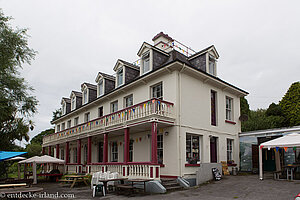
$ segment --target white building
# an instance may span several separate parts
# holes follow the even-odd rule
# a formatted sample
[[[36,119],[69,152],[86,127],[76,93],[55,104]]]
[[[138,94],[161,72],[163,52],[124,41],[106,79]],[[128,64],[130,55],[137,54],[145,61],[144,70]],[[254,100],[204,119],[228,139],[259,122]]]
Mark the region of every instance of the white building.
[[[153,37],[153,45],[144,42],[138,52],[139,60],[133,64],[119,59],[114,66],[115,76],[109,75],[99,72],[96,77],[95,84],[83,83],[80,92],[72,91],[69,98],[61,98],[63,115],[52,123],[55,124],[55,134],[43,138],[43,153],[48,147],[48,153],[67,161],[67,172],[93,172],[101,170],[118,171],[123,177],[148,177],[156,179],[163,177],[193,177],[200,164],[232,160],[239,165],[239,138],[238,134],[241,130],[240,113],[240,97],[247,95],[248,93],[224,81],[217,77],[217,60],[220,56],[213,45],[196,53],[162,32]]]

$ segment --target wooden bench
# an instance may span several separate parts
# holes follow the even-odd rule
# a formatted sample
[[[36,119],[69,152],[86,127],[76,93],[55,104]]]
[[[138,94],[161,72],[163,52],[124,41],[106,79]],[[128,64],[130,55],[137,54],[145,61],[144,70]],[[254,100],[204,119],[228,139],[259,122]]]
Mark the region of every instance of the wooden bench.
[[[60,179],[59,182],[73,182],[73,180],[67,179]]]
[[[29,188],[33,183],[33,179],[21,179],[13,180],[15,179],[11,179],[4,182],[7,184],[13,184],[22,183],[26,183]]]
[[[132,185],[124,184],[119,184],[115,185],[115,186],[117,193],[117,194],[121,194],[122,191],[129,191],[131,195],[132,194],[134,193],[134,189],[135,189]]]
[[[276,171],[273,172],[274,180],[279,180],[280,176],[282,173],[282,171],[280,170]]]
[[[59,182],[71,183],[69,184],[71,184],[71,188],[73,188],[76,183],[84,182],[86,186],[87,184],[88,186],[87,182],[88,178],[81,178],[79,179],[60,179]]]
[[[26,186],[26,183],[17,183],[15,184],[2,184],[1,183],[0,188],[6,188],[17,187],[21,187]]]

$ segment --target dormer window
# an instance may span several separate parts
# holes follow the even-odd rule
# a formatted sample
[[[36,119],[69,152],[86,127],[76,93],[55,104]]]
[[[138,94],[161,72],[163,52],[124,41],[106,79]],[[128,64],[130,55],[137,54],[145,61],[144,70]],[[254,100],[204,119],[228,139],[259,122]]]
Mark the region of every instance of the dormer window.
[[[100,80],[98,83],[98,96],[102,96],[104,93],[103,80]]]
[[[76,97],[74,96],[72,96],[71,101],[71,110],[74,110],[76,107]]]
[[[88,92],[86,87],[83,92],[83,104],[86,104],[88,101]]]
[[[215,76],[216,76],[216,62],[214,58],[210,57],[209,58],[209,73]]]
[[[123,83],[123,68],[120,68],[117,72],[117,87],[121,86]]]
[[[144,74],[150,71],[150,65],[149,52],[145,54],[142,58],[142,74]]]
[[[66,104],[64,100],[62,103],[62,115],[65,115],[66,113]]]

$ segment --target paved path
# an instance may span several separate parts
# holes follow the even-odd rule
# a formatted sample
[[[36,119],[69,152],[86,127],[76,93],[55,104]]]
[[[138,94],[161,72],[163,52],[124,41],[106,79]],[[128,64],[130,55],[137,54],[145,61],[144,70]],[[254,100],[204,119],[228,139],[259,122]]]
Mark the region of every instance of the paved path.
[[[259,180],[257,175],[249,175],[245,176],[228,176],[220,181],[207,184],[181,191],[177,191],[165,194],[130,197],[130,199],[150,200],[155,199],[161,200],[166,199],[174,199],[179,200],[183,199],[187,200],[191,199],[204,200],[223,200],[232,199],[255,200],[292,200],[300,191],[300,182],[296,181],[292,182],[286,181],[275,181],[271,179],[267,179],[262,181]],[[55,183],[43,183],[38,186],[44,186],[44,191],[50,193],[54,193],[58,192],[59,194],[63,193],[74,194],[76,199],[93,199],[91,196],[91,191],[89,187],[84,186],[71,189],[67,187],[62,187]],[[104,200],[115,199],[129,199],[125,196],[108,195],[110,196],[100,198]]]

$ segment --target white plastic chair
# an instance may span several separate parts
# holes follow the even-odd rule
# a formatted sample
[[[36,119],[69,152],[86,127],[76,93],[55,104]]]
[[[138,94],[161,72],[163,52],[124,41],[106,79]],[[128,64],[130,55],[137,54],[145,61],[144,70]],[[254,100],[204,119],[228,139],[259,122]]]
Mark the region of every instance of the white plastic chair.
[[[103,174],[102,172],[97,172],[93,174],[92,177],[91,184],[93,196],[94,198],[96,195],[96,189],[97,185],[103,185],[103,183],[98,181],[101,179],[101,178]],[[104,186],[103,188],[102,186],[103,191],[102,192],[104,197],[106,195],[105,190]]]

